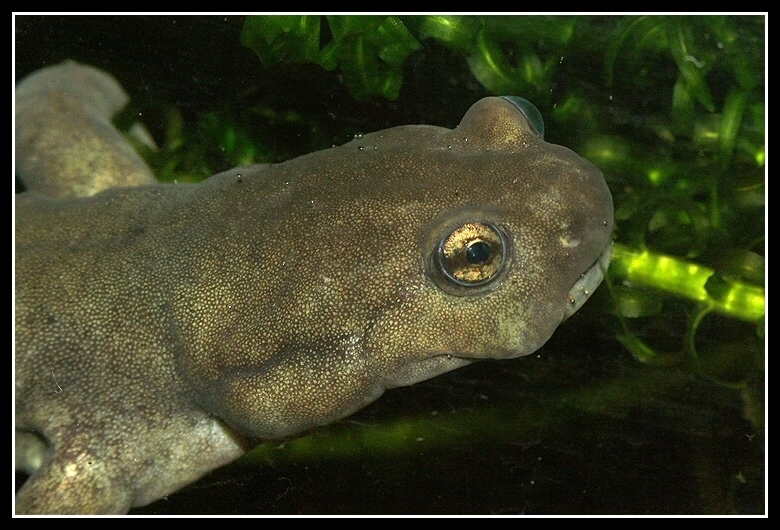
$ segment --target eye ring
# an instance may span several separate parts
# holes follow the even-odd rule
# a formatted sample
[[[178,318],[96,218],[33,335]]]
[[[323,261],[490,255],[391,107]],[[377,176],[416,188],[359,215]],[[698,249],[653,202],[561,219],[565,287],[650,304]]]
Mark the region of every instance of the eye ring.
[[[487,285],[500,276],[508,261],[509,240],[504,231],[496,225],[488,222],[469,222],[460,226],[441,239],[433,254],[433,262],[436,270],[450,285],[460,288],[470,289]]]

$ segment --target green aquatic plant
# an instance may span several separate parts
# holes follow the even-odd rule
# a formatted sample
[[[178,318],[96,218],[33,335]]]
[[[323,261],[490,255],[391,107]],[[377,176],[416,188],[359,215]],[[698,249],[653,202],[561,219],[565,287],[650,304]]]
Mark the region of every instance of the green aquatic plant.
[[[369,16],[361,15],[335,16],[291,15],[279,16],[257,15],[247,17],[241,33],[241,42],[255,52],[266,68],[285,62],[318,64],[326,70],[340,69],[347,88],[354,97],[360,100],[379,96],[393,101],[398,97],[402,84],[404,62],[415,52],[423,50],[425,40],[435,41],[464,56],[474,77],[494,94],[521,94],[535,99],[548,88],[555,65],[574,32],[576,17],[453,16],[443,15],[419,16]],[[533,50],[541,39],[549,49],[542,55]]]
[[[731,340],[725,347],[699,331],[706,316],[736,330],[742,328],[728,317],[753,323],[756,338],[763,339],[765,310],[764,279],[764,95],[763,30],[760,17],[706,16],[702,17],[644,16],[619,19],[608,44],[604,67],[607,86],[615,85],[616,69],[635,68],[634,78],[641,81],[654,75],[643,67],[648,56],[655,66],[665,59],[668,69],[677,69],[673,84],[653,83],[654,90],[666,89],[664,112],[639,124],[648,129],[651,149],[646,144],[604,134],[587,140],[581,152],[613,176],[618,242],[610,278],[619,287],[612,290],[622,328],[621,341],[641,362],[688,363],[703,373],[727,383],[754,375],[738,370],[730,375],[708,368],[702,351],[731,349],[734,357],[753,356],[757,362],[746,364],[760,370],[761,348]],[[654,344],[646,330],[658,325],[654,320],[671,318],[675,312],[688,323],[678,346],[671,346],[663,340]],[[669,303],[676,299],[690,300],[693,306]],[[743,338],[750,344],[755,339],[748,336]],[[725,321],[713,314],[728,316]]]
[[[422,39],[429,38],[464,56],[472,75],[493,94],[521,94],[539,103],[549,91],[556,67],[574,35],[578,18],[573,16],[538,16],[518,17],[496,16],[461,16],[429,16],[409,17],[409,25],[416,27]]]
[[[359,100],[378,95],[392,100],[398,97],[402,83],[402,65],[410,53],[422,47],[397,16],[325,16],[332,40],[320,48],[322,17],[306,15],[264,16],[248,16],[241,33],[241,43],[255,51],[264,64],[271,65],[284,61],[316,63],[326,70],[333,70],[339,67],[350,93]]]

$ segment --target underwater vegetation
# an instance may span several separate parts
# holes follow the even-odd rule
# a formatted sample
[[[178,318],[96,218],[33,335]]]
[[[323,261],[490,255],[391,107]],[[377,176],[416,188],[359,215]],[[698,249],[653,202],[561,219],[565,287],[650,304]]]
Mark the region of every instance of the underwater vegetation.
[[[339,91],[363,114],[336,124],[346,108],[335,95],[328,119],[279,97],[258,104],[252,82],[242,82],[236,94],[219,94],[210,107],[183,111],[179,101],[137,101],[119,120],[129,125],[140,111],[161,124],[155,135],[160,149],[144,153],[162,181],[196,181],[239,164],[275,162],[348,140],[351,135],[409,122],[393,118],[407,108],[466,107],[484,95],[518,95],[534,103],[545,120],[546,140],[571,148],[603,169],[615,203],[614,253],[607,280],[583,309],[558,330],[543,353],[513,362],[485,363],[386,396],[374,407],[327,431],[284,444],[262,444],[243,463],[263,463],[263,479],[243,479],[259,491],[273,482],[272,501],[255,498],[265,513],[286,513],[311,492],[300,479],[291,486],[273,472],[292,477],[291,465],[309,469],[327,468],[326,488],[320,513],[358,513],[345,499],[357,494],[369,513],[431,512],[479,513],[481,496],[494,513],[764,513],[764,450],[766,175],[766,21],[763,15],[655,16],[338,16],[244,16],[225,32],[259,83],[303,74],[306,86],[292,98]],[[411,474],[411,485],[370,499],[377,486],[403,482]],[[481,476],[482,468],[505,482],[474,485],[462,477]],[[378,457],[384,467],[374,468],[355,455]],[[451,127],[457,124],[427,117],[424,122]],[[422,472],[430,466],[442,470],[439,478]],[[411,461],[392,468],[403,452]],[[470,500],[446,504],[447,497]],[[442,478],[451,471],[455,485]],[[380,124],[363,118],[378,115]],[[162,512],[164,502],[149,507]]]

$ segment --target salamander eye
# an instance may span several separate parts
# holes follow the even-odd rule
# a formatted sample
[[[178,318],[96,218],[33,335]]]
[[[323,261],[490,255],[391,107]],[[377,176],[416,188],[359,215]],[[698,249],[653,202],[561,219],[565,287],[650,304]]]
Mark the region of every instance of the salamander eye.
[[[470,222],[460,226],[441,239],[432,256],[433,264],[441,279],[438,283],[450,293],[453,289],[448,289],[442,283],[446,282],[457,288],[457,294],[472,294],[469,290],[486,285],[498,277],[508,262],[508,239],[503,230],[494,224],[483,222]]]

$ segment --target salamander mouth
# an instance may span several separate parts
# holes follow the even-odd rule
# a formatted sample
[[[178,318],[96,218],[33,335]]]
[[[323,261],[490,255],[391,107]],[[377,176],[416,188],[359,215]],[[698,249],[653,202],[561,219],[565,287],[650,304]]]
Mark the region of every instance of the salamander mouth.
[[[607,245],[602,253],[594,262],[579,278],[571,287],[568,294],[568,302],[566,305],[562,321],[564,321],[574,314],[589,298],[605,277],[611,259],[612,251],[612,242],[610,241]]]

